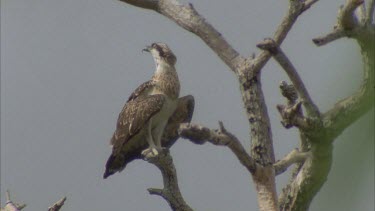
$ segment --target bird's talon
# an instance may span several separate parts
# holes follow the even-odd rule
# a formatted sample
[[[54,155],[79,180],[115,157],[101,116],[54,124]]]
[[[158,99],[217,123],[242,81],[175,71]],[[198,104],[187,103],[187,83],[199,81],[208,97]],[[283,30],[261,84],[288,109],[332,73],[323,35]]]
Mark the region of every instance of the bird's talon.
[[[148,148],[142,151],[142,155],[147,159],[152,158],[158,156],[159,152],[158,149],[157,149],[153,147],[149,148]]]
[[[157,156],[159,154],[157,149],[156,148],[152,148],[151,151],[154,156]]]

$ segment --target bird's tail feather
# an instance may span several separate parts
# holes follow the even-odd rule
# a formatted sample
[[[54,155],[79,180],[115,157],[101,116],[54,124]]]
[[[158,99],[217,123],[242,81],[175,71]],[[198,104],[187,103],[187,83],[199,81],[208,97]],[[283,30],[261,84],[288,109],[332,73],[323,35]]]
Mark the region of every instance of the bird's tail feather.
[[[120,154],[121,155],[114,155],[112,154],[108,159],[106,165],[105,174],[104,172],[103,178],[105,179],[115,173],[124,169],[126,165],[124,156]]]

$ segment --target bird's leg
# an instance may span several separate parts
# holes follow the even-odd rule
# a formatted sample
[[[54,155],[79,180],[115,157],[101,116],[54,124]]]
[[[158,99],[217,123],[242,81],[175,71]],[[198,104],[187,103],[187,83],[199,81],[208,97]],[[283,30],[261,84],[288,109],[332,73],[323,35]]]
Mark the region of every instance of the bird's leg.
[[[149,146],[148,148],[142,151],[142,155],[146,157],[153,157],[158,155],[158,150],[156,149],[157,147],[153,139],[152,132],[152,118],[151,118],[148,123],[147,126],[147,133],[146,138],[148,142]]]
[[[162,136],[164,132],[159,132],[155,138],[154,136],[155,144],[158,150],[162,150],[163,148],[161,142]],[[158,130],[164,131],[165,129],[166,123],[164,124],[157,129]]]

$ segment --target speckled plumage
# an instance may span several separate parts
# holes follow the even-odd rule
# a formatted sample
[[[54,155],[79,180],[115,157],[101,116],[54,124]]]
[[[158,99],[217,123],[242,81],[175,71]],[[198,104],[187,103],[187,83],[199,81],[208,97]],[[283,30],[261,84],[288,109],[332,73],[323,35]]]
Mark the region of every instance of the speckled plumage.
[[[118,118],[116,131],[115,131],[110,143],[111,143],[115,152],[118,153],[121,147],[135,135],[139,133],[139,132],[148,121],[154,115],[161,110],[163,105],[165,101],[165,97],[160,94],[156,95],[150,95],[143,98],[138,98],[127,103],[123,108]]]
[[[177,73],[175,70],[174,70],[169,70],[162,73],[157,73],[153,76],[152,80],[155,85],[155,89],[157,89],[153,91],[159,90],[167,95],[172,99],[177,99],[179,95],[180,89],[180,85]],[[163,81],[168,81],[168,83],[163,83]],[[174,69],[174,67],[170,67],[172,68]]]
[[[138,87],[130,96],[127,101],[128,102],[129,102],[136,99],[137,98],[144,97],[150,94],[156,83],[152,80],[148,80],[150,81],[145,82]]]
[[[140,85],[130,96],[118,118],[116,130],[110,142],[113,146],[112,153],[107,162],[106,166],[106,170],[103,177],[106,178],[118,171],[123,170],[128,163],[133,160],[141,157],[140,151],[147,149],[147,143],[155,143],[155,146],[160,147],[163,133],[169,119],[175,111],[178,105],[178,99],[180,88],[179,80],[174,66],[176,61],[176,57],[164,43],[155,43],[146,49],[152,54],[156,64],[156,70],[151,80]],[[186,106],[181,109],[186,110]]]

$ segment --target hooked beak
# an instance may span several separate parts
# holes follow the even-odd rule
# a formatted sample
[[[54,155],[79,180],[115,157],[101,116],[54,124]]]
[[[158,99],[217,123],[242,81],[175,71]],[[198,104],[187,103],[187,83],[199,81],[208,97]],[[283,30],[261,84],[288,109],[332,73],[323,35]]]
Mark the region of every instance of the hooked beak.
[[[146,46],[146,48],[141,50],[143,51],[141,52],[147,51],[145,52],[150,52],[151,48],[151,46]]]

